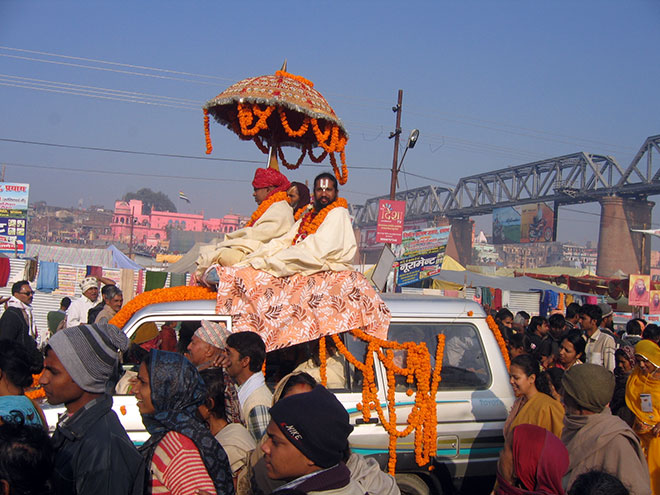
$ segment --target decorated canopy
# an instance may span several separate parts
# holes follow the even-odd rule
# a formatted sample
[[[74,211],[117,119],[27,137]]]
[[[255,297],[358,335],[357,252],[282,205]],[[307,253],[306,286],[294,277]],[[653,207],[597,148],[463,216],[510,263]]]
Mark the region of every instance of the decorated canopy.
[[[213,116],[217,122],[228,127],[244,140],[252,140],[262,152],[278,156],[282,164],[289,169],[297,169],[307,155],[314,163],[321,163],[328,155],[339,184],[345,184],[348,176],[345,155],[345,147],[348,137],[344,126],[326,100],[314,87],[312,82],[302,77],[286,72],[284,68],[274,74],[245,79],[231,86],[204,105],[205,127],[207,154],[212,152],[209,125],[209,115]],[[282,150],[282,146],[294,146],[302,151],[296,163],[288,163]],[[321,148],[318,156],[313,153],[314,148]],[[337,161],[336,152],[340,155],[341,170]]]

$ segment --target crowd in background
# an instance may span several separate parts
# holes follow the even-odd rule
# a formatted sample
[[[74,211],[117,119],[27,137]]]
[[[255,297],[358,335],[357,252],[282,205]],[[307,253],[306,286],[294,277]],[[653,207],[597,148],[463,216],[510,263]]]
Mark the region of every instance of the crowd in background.
[[[660,359],[660,327],[638,318],[630,319],[624,329],[615,330],[612,309],[606,302],[597,305],[570,303],[563,314],[557,310],[547,318],[519,312],[515,315],[504,307],[494,315],[506,343],[510,358],[510,382],[517,398],[504,425],[505,447],[498,466],[497,494],[541,493],[550,494],[604,493],[660,494]]]

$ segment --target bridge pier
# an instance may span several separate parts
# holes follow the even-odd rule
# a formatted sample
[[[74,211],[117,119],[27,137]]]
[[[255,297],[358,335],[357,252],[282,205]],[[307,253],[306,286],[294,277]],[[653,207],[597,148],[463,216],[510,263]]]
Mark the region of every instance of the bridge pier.
[[[601,205],[601,214],[598,247],[597,276],[609,277],[619,270],[627,274],[634,273],[649,273],[651,245],[650,240],[644,234],[631,232],[630,229],[649,229],[651,225],[652,209],[655,203],[644,200],[630,199],[613,196],[606,196],[599,201]]]
[[[446,255],[450,256],[464,266],[472,263],[472,247],[473,221],[468,218],[457,217],[450,219],[451,230],[446,250]]]

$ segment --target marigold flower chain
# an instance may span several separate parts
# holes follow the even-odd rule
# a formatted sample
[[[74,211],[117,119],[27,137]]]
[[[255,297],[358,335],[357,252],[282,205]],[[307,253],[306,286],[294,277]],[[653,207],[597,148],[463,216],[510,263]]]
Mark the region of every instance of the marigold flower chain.
[[[246,136],[253,136],[259,133],[260,131],[268,128],[267,120],[270,116],[275,108],[275,106],[268,106],[265,110],[261,110],[258,104],[247,105],[249,104],[238,103],[238,117],[241,130],[241,133]],[[257,117],[257,121],[252,128],[248,127],[253,123],[255,117]]]
[[[217,293],[201,286],[177,286],[167,288],[151,290],[138,295],[124,306],[120,310],[109,322],[117,327],[122,328],[135,313],[141,309],[151,304],[180,301],[193,300],[215,300],[217,297]]]
[[[321,382],[323,386],[327,387],[327,359],[326,344],[326,340],[325,336],[319,339],[319,356],[321,364],[320,370],[320,374]]]
[[[293,244],[295,244],[299,241],[316,232],[331,210],[338,207],[348,208],[348,204],[344,198],[337,198],[337,200],[317,212],[312,208],[306,211],[300,224],[296,235],[293,240]]]
[[[313,208],[313,205],[309,204],[298,208],[294,214],[294,221],[298,221],[304,213],[308,210]]]
[[[206,150],[206,154],[211,154],[213,149],[210,134],[209,113],[207,109],[203,109],[204,119],[204,128],[205,136]]]
[[[278,191],[270,196],[260,203],[258,207],[252,215],[250,219],[246,225],[248,227],[253,226],[259,219],[268,209],[270,206],[279,201],[287,201],[288,197],[286,191]]]
[[[25,391],[25,395],[29,398],[33,400],[37,400],[45,397],[45,392],[39,383],[39,380],[43,373],[43,371],[38,374],[32,375],[33,381],[29,388]]]
[[[310,122],[310,118],[307,116],[304,117],[303,122],[300,127],[297,131],[293,131],[290,126],[285,111],[282,107],[278,107],[278,111],[282,125],[282,126],[289,137],[300,137],[304,135],[307,131],[309,127]]]
[[[358,328],[350,332],[356,337],[368,343],[364,363],[355,358],[345,346],[337,335],[332,336],[339,351],[350,363],[363,373],[363,394],[362,403],[356,406],[361,411],[366,422],[370,417],[371,411],[375,411],[378,417],[389,436],[389,452],[388,471],[393,475],[396,464],[396,449],[397,439],[408,436],[414,431],[415,435],[414,440],[416,462],[421,466],[428,464],[436,452],[437,424],[437,411],[435,397],[441,377],[442,361],[444,350],[444,335],[439,335],[436,353],[436,368],[431,370],[430,355],[425,343],[406,342],[402,343],[380,340],[365,333]],[[415,401],[407,420],[407,425],[402,431],[397,428],[395,393],[396,393],[396,374],[406,376],[407,383],[416,385]],[[387,416],[380,403],[374,377],[374,354],[384,364],[387,376]],[[395,351],[406,351],[406,363],[404,368],[395,363]],[[413,395],[412,388],[406,394]]]
[[[499,327],[492,316],[490,314],[486,319],[488,326],[494,335],[495,337],[503,357],[508,370],[510,367],[510,358],[509,354],[508,349],[500,331]]]
[[[306,148],[303,148],[300,156],[295,164],[292,164],[287,161],[282,150],[282,146],[277,146],[277,152],[279,157],[282,163],[287,169],[292,170],[299,168],[303,161],[307,153]]]

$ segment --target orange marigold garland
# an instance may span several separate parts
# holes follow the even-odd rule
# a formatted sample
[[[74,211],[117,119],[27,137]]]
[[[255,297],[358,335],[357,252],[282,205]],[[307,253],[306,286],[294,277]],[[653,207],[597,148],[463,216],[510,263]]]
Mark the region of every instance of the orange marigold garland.
[[[338,199],[318,212],[315,212],[312,207],[306,211],[300,224],[296,236],[294,237],[293,244],[295,244],[300,240],[304,240],[307,236],[315,233],[323,222],[331,210],[338,207],[348,208],[347,201],[343,198],[336,198]]]
[[[320,369],[320,376],[321,382],[324,387],[327,387],[327,357],[326,340],[325,336],[319,339],[319,356],[321,364]]]
[[[296,131],[293,131],[290,126],[284,109],[278,106],[278,111],[282,125],[282,126],[289,137],[300,137],[304,135],[307,131],[309,127],[310,120],[308,116],[305,116],[302,123],[300,128]]]
[[[355,358],[345,346],[337,334],[332,337],[339,350],[352,365],[363,373],[362,403],[357,405],[357,409],[361,411],[365,421],[369,420],[372,411],[374,410],[390,437],[388,471],[394,475],[396,463],[396,448],[397,440],[414,432],[415,436],[414,442],[416,462],[421,466],[429,463],[436,453],[437,423],[437,411],[435,397],[441,378],[442,361],[444,349],[444,335],[439,335],[436,353],[436,368],[432,371],[430,356],[425,343],[416,343],[412,342],[402,343],[380,340],[357,329],[350,332],[356,337],[367,342],[367,346],[364,363]],[[395,394],[396,393],[396,374],[406,376],[408,385],[415,384],[417,389],[414,406],[408,416],[407,425],[402,431],[397,429]],[[387,377],[387,417],[385,414],[379,400],[374,373],[374,354],[382,362],[386,369]],[[406,365],[402,368],[395,363],[395,351],[406,351]],[[413,395],[409,389],[408,395]]]
[[[275,108],[275,106],[267,106],[263,111],[258,104],[247,105],[249,104],[238,103],[238,118],[242,134],[245,136],[254,136],[264,129],[268,128],[267,120],[270,116]],[[250,128],[256,116],[257,122]]]
[[[204,127],[206,147],[206,154],[211,154],[213,149],[210,136],[209,111],[206,109],[203,110],[204,118]]]
[[[135,313],[141,309],[151,304],[191,300],[215,300],[217,297],[217,293],[201,286],[178,286],[151,290],[138,295],[127,303],[109,322],[117,327],[122,328]]]
[[[32,383],[25,391],[25,395],[29,398],[33,400],[37,400],[45,397],[45,393],[43,389],[39,383],[39,380],[43,373],[43,371],[36,375],[32,375],[33,379]]]
[[[279,157],[282,163],[287,169],[292,170],[299,168],[302,163],[307,152],[305,147],[303,148],[300,156],[295,164],[292,164],[287,161],[282,150],[281,146],[277,146],[277,152]]]
[[[273,194],[260,203],[258,207],[252,215],[250,219],[246,225],[248,227],[252,226],[266,211],[273,204],[279,201],[287,201],[288,197],[286,191],[280,191]]]
[[[509,354],[508,349],[500,331],[499,327],[492,316],[490,314],[486,319],[488,326],[494,335],[496,339],[508,370],[510,367],[510,358]]]
[[[313,205],[309,204],[308,204],[296,210],[294,214],[294,219],[295,221],[299,220],[304,213],[309,210],[313,208]]]

